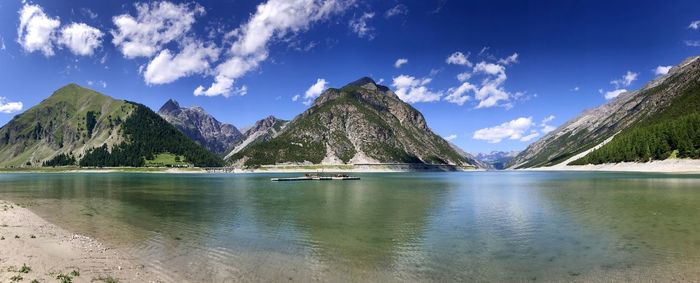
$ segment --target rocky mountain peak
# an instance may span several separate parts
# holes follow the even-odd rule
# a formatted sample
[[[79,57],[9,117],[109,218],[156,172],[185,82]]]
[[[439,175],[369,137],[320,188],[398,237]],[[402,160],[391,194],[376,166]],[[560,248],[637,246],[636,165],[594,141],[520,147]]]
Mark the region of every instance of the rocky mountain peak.
[[[164,113],[167,112],[172,112],[180,109],[181,108],[179,104],[176,100],[172,99],[169,99],[159,110],[158,112]]]
[[[388,87],[381,85],[377,84],[372,78],[368,77],[365,76],[346,85],[346,87],[348,86],[352,86],[361,87],[370,90],[378,90],[384,92],[388,91],[389,89]]]

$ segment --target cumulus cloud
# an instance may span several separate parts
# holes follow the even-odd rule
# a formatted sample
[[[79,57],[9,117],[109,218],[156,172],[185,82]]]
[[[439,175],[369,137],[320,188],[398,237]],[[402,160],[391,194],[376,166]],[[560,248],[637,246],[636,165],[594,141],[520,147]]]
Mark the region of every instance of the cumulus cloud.
[[[295,33],[308,29],[311,23],[327,19],[331,15],[344,10],[353,4],[353,1],[328,0],[270,0],[257,6],[256,12],[252,15],[248,21],[233,31],[227,34],[228,38],[236,38],[227,53],[228,57],[225,61],[217,66],[214,71],[215,81],[207,88],[200,86],[195,89],[195,94],[211,96],[224,95],[232,91],[235,80],[241,77],[251,70],[257,68],[259,64],[268,58],[268,46],[273,39],[282,38],[289,33]]]
[[[84,23],[73,23],[62,28],[60,38],[58,39],[58,43],[68,48],[74,55],[90,56],[94,54],[95,49],[101,46],[101,40],[103,33],[98,29],[90,26]]]
[[[490,143],[498,143],[505,139],[528,141],[540,134],[535,133],[525,134],[533,125],[532,117],[522,117],[493,127],[480,129],[475,131],[472,138],[478,140],[484,140]]]
[[[518,63],[518,53],[515,53],[505,58],[502,58],[498,60],[498,63],[504,65],[510,65],[516,63]]]
[[[630,86],[633,82],[637,80],[638,75],[639,74],[631,71],[627,71],[625,75],[624,75],[619,79],[617,79],[610,81],[610,84],[615,86],[615,90],[605,91],[601,89],[598,91],[602,94],[604,94],[605,99],[609,100],[615,98],[624,93],[629,92],[625,87]]]
[[[631,71],[627,71],[625,75],[623,75],[621,79],[612,80],[610,83],[616,86],[616,88],[624,87],[629,86],[635,81],[637,80],[638,75],[639,74]]]
[[[397,4],[397,5],[386,11],[384,15],[386,19],[387,18],[391,18],[395,16],[404,15],[408,14],[408,9],[405,5],[401,4]]]
[[[176,4],[165,1],[160,2],[146,3],[137,3],[135,6],[137,13],[136,17],[128,14],[124,14],[113,17],[112,20],[117,29],[111,31],[113,38],[112,42],[126,58],[149,57],[161,50],[162,46],[177,39],[182,38],[191,28],[195,21],[196,16],[204,15],[205,11],[203,7],[197,4]]]
[[[463,82],[459,87],[455,88],[451,88],[447,90],[448,95],[444,99],[449,102],[455,104],[462,105],[470,99],[469,92],[477,92],[477,87],[468,82]]]
[[[555,119],[555,115],[551,115],[543,119],[540,125],[541,127],[541,132],[544,134],[546,134],[556,129],[556,128],[548,123]]]
[[[349,21],[349,25],[351,29],[354,33],[358,35],[358,37],[362,38],[366,37],[371,40],[374,38],[373,32],[374,28],[370,27],[367,22],[375,16],[375,12],[366,12],[361,16],[353,19]]]
[[[457,79],[461,82],[464,82],[468,80],[472,77],[472,74],[468,72],[462,72],[457,75]]]
[[[448,95],[443,99],[449,102],[462,105],[473,96],[478,103],[476,108],[485,108],[497,106],[508,107],[512,107],[511,100],[523,99],[525,93],[519,92],[512,94],[505,89],[504,84],[507,79],[506,70],[506,66],[514,64],[518,62],[518,53],[513,53],[513,55],[498,60],[494,59],[497,63],[482,61],[475,65],[468,61],[468,56],[460,52],[455,52],[446,59],[446,63],[473,67],[470,72],[462,72],[457,75],[457,79],[461,82],[460,86],[448,89]],[[481,82],[475,83],[468,82],[475,76],[479,76]]]
[[[8,114],[16,112],[21,111],[23,107],[23,103],[21,102],[11,102],[7,101],[6,97],[0,97],[0,113],[4,113]]]
[[[621,94],[622,94],[628,91],[625,89],[617,89],[613,90],[605,92],[604,97],[609,100],[617,97]]]
[[[408,59],[404,58],[400,58],[396,60],[394,66],[395,68],[399,68],[403,65],[408,63]]]
[[[455,52],[449,56],[446,60],[447,65],[448,64],[461,65],[471,67],[472,63],[468,60],[468,54],[466,55],[461,52],[457,51],[459,52]]]
[[[443,138],[448,141],[456,140],[454,139],[458,138],[458,135],[454,134],[452,134]]]
[[[698,30],[696,29],[700,28],[700,20],[695,20],[697,21],[692,21],[689,25],[688,27],[689,29]]]
[[[220,50],[212,45],[204,45],[203,43],[190,40],[184,44],[180,53],[174,54],[169,50],[163,50],[154,58],[148,64],[144,73],[144,78],[147,84],[153,85],[170,83],[180,78],[196,74],[200,74],[206,71],[210,70],[210,62],[218,60]]]
[[[54,55],[53,44],[56,29],[60,26],[60,20],[57,18],[52,18],[46,15],[43,10],[39,5],[28,4],[24,4],[19,13],[20,24],[17,31],[18,35],[17,41],[26,52],[33,52],[40,51],[47,57]]]
[[[292,101],[296,102],[300,97],[300,95],[296,94],[298,95],[294,95],[292,98]]]
[[[328,83],[325,79],[321,79],[319,78],[316,82],[307,89],[304,95],[304,102],[302,102],[306,105],[310,105],[313,101],[316,98],[321,95],[324,90],[327,89]]]
[[[431,81],[433,79],[427,78],[418,79],[414,77],[406,75],[400,75],[393,78],[392,86],[395,88],[395,92],[399,98],[408,103],[425,102],[439,101],[443,93],[429,90],[427,86]]]
[[[657,66],[654,70],[654,74],[657,76],[664,75],[668,74],[668,73],[673,66]]]

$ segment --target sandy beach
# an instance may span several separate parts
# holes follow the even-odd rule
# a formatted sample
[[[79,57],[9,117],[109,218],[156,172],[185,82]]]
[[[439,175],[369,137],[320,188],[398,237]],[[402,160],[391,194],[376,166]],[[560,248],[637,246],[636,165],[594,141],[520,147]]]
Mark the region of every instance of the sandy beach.
[[[602,171],[625,172],[647,172],[651,173],[655,172],[660,173],[682,173],[695,174],[700,173],[700,160],[682,159],[670,159],[666,160],[661,160],[644,163],[628,162],[593,165],[581,165],[573,166],[561,164],[549,167],[543,167],[523,169],[521,170],[538,171]]]
[[[30,282],[35,279],[41,282],[51,282],[60,281],[59,277],[70,277],[72,282],[162,282],[151,270],[128,256],[108,247],[89,237],[72,233],[48,222],[27,209],[6,201],[0,201],[0,282]]]

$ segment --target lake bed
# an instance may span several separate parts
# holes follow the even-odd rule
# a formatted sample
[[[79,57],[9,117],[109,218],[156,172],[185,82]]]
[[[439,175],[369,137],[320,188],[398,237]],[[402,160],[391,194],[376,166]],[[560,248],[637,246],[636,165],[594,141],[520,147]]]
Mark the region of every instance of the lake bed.
[[[700,176],[644,173],[565,172],[452,172],[448,173],[392,173],[358,174],[360,181],[270,182],[271,177],[292,177],[296,174],[153,174],[129,173],[0,174],[0,198],[24,205],[43,218],[67,230],[87,235],[136,258],[161,274],[166,281],[431,281],[604,281],[608,280],[687,281],[700,278],[700,205]]]

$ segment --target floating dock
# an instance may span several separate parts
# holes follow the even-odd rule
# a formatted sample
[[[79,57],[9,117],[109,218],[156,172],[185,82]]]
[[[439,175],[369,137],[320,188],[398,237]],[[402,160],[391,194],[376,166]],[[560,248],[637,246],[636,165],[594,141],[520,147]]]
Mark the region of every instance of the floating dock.
[[[306,176],[302,177],[280,178],[271,178],[271,181],[317,181],[338,180],[360,180],[360,178],[358,177],[352,177],[348,176],[342,177],[334,177],[328,176],[330,177],[316,176]]]

